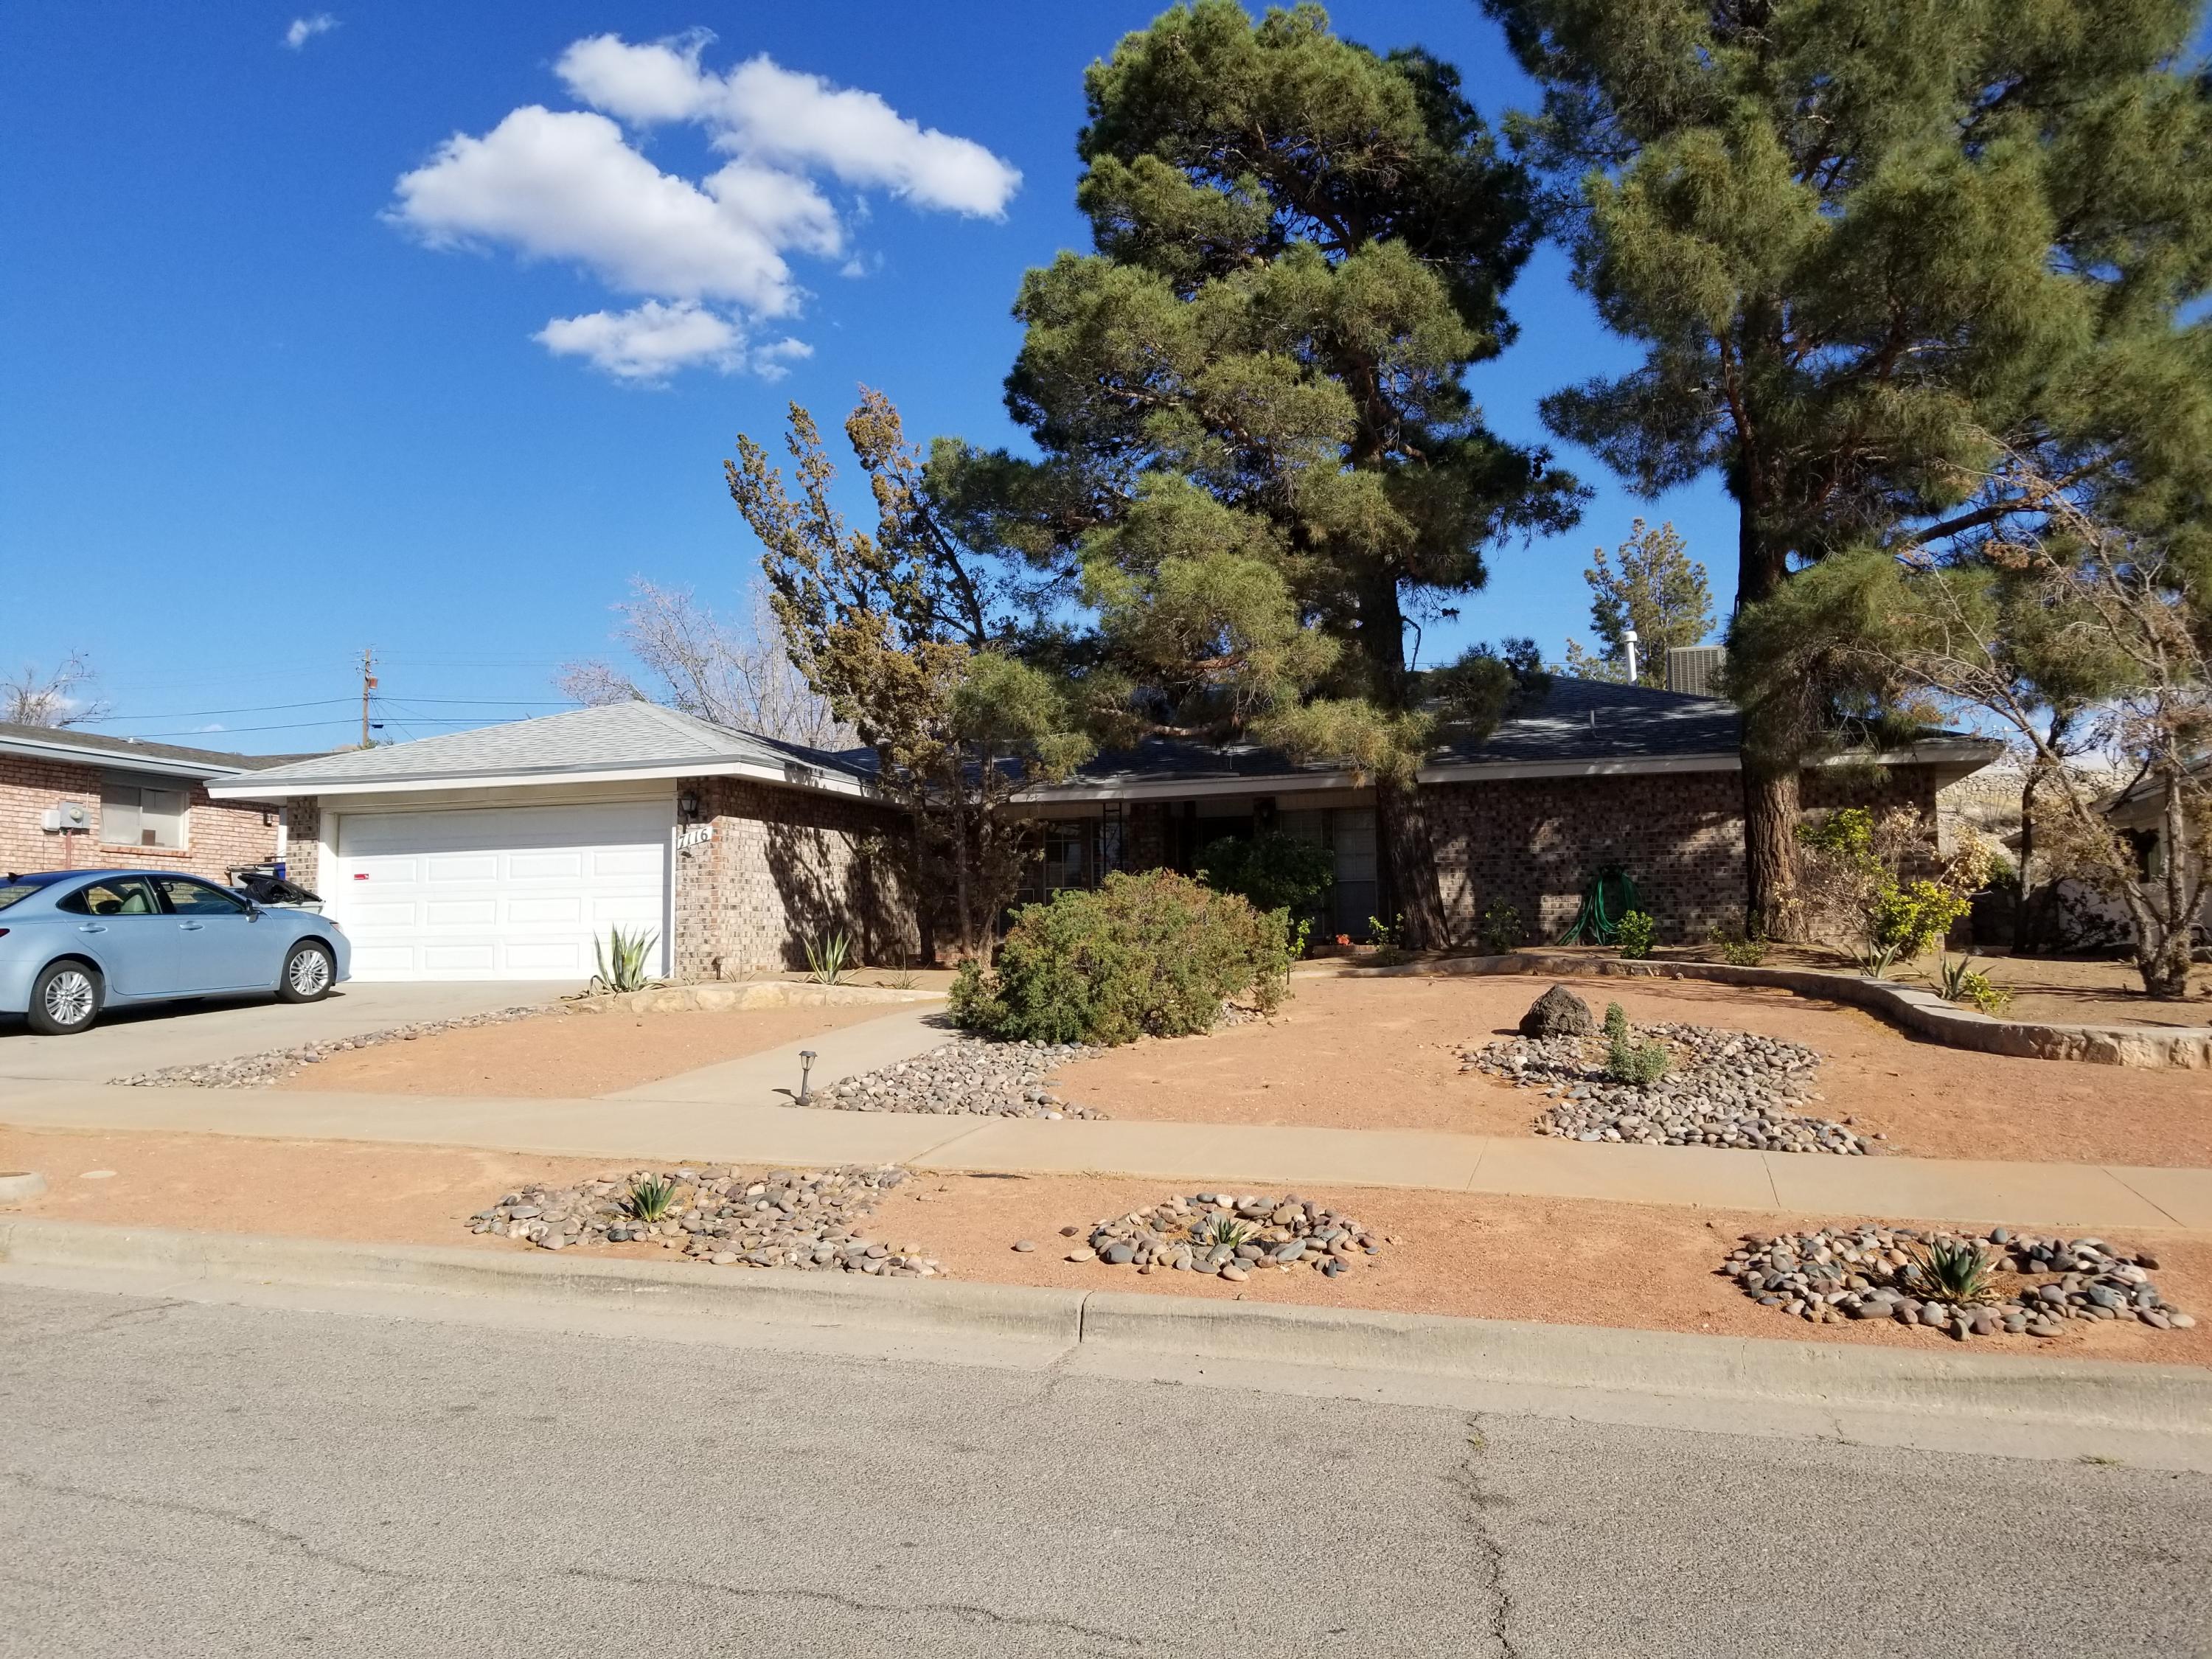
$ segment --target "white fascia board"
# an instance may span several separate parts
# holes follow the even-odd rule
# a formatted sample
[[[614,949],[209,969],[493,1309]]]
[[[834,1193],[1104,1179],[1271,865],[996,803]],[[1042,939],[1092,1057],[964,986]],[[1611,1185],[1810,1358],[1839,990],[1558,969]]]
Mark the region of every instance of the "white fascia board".
[[[1735,752],[1672,757],[1626,757],[1591,761],[1470,763],[1448,763],[1422,767],[1417,775],[1423,783],[1735,771],[1741,769],[1741,758]]]
[[[222,777],[251,776],[249,769],[85,747],[63,743],[10,737],[0,738],[0,753],[106,770],[140,772],[175,778],[206,781]]]
[[[878,792],[859,780],[805,768],[781,769],[752,762],[700,760],[636,766],[498,772],[484,771],[432,776],[390,775],[374,777],[317,781],[310,777],[261,782],[244,781],[209,787],[211,798],[264,799],[274,797],[313,797],[669,780],[698,777],[735,776],[792,788],[811,789],[859,798],[875,798]]]
[[[1267,797],[1284,793],[1359,787],[1358,780],[1350,772],[1336,773],[1302,773],[1267,777],[1144,781],[1134,783],[1061,784],[1031,787],[1011,798],[1012,805],[1209,798],[1237,795]]]

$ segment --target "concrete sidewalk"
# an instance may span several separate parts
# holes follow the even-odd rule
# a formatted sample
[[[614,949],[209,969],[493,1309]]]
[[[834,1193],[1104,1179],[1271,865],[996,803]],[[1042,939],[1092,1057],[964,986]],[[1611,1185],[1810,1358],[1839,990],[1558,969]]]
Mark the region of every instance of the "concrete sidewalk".
[[[1771,1211],[1835,1217],[1888,1217],[2072,1230],[2176,1229],[2212,1232],[2212,1170],[1929,1160],[1604,1145],[1529,1137],[1485,1137],[1421,1132],[863,1113],[701,1100],[526,1099],[125,1087],[53,1083],[8,1089],[0,1098],[0,1121],[25,1128],[195,1132],[236,1135],[451,1146],[623,1162],[684,1160],[799,1165],[892,1163],[939,1171],[1124,1175],[1181,1184],[1352,1185]]]

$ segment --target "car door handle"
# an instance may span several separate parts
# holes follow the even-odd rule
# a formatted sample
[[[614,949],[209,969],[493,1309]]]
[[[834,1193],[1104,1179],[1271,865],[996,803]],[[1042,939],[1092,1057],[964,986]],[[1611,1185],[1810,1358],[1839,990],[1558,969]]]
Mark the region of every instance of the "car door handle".
[[[106,931],[105,925],[94,922],[88,922],[79,926],[78,931],[86,933],[100,933]]]
[[[179,923],[180,931],[200,931],[204,925],[200,922],[191,921],[186,921]]]

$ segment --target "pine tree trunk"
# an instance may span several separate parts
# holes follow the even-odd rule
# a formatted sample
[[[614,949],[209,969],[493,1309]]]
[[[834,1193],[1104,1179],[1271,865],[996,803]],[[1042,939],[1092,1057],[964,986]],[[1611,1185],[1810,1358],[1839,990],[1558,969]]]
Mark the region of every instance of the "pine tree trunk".
[[[2192,924],[2202,898],[2201,883],[2187,854],[2187,817],[2179,767],[2167,767],[2162,780],[2161,827],[2163,833],[2163,867],[2158,873],[2159,902],[2154,906],[2146,892],[2130,908],[2135,913],[2137,966],[2149,996],[2157,1000],[2180,1000],[2189,997],[2192,956]]]
[[[2027,953],[2039,949],[2048,902],[2034,884],[2037,793],[2048,769],[2039,757],[2030,761],[2021,793],[2018,872],[2019,889],[2014,919],[2012,945],[2015,953]]]
[[[1401,943],[1413,950],[1438,949],[1450,942],[1442,903],[1433,845],[1417,784],[1400,786],[1378,781],[1376,791],[1378,849],[1382,856],[1385,907],[1395,907],[1402,922]]]
[[[974,854],[969,828],[969,815],[963,779],[957,769],[951,781],[953,807],[953,859],[960,942],[963,960],[974,959],[975,942],[971,869]]]
[[[1743,775],[1747,892],[1746,927],[1754,936],[1778,941],[1799,940],[1803,932],[1803,919],[1797,895],[1798,866],[1796,830],[1801,817],[1800,780],[1796,770],[1753,767],[1747,756]]]

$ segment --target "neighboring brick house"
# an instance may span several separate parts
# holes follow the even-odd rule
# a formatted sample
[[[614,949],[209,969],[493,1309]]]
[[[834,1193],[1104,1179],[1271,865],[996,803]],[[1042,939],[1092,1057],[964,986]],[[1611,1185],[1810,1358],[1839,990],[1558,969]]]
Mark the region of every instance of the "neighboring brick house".
[[[831,755],[732,730],[645,702],[627,702],[331,756],[271,769],[250,786],[287,803],[291,876],[319,892],[351,939],[353,975],[358,979],[586,979],[611,928],[650,931],[659,940],[655,972],[683,978],[729,978],[804,965],[805,945],[842,932],[865,958],[891,961],[918,948],[912,898],[886,850],[905,819],[876,792],[871,754]]]
[[[250,797],[214,799],[209,784],[249,779],[257,772],[297,757],[243,756],[89,733],[77,730],[0,723],[0,872],[129,866],[179,869],[222,882],[230,870],[280,858],[280,807]]]
[[[1446,920],[1455,939],[1472,941],[1493,901],[1513,907],[1529,941],[1554,939],[1574,919],[1590,880],[1606,866],[1620,866],[1669,941],[1693,940],[1741,916],[1745,890],[1739,713],[1725,701],[1637,687],[1557,677],[1541,705],[1504,724],[1484,742],[1440,746],[1419,773]],[[1064,784],[1025,791],[1021,809],[1037,818],[1044,853],[1030,894],[1093,884],[1111,868],[1193,867],[1200,848],[1218,838],[1275,829],[1322,842],[1334,853],[1337,881],[1322,927],[1363,938],[1369,916],[1389,917],[1400,908],[1381,882],[1373,793],[1348,772],[1325,766],[1297,766],[1267,750],[1152,740],[1133,750],[1100,757]],[[1898,752],[1806,768],[1802,798],[1808,813],[1850,804],[1907,807],[1925,817],[1935,848],[1936,791],[1993,760],[2002,745],[1948,732]]]

